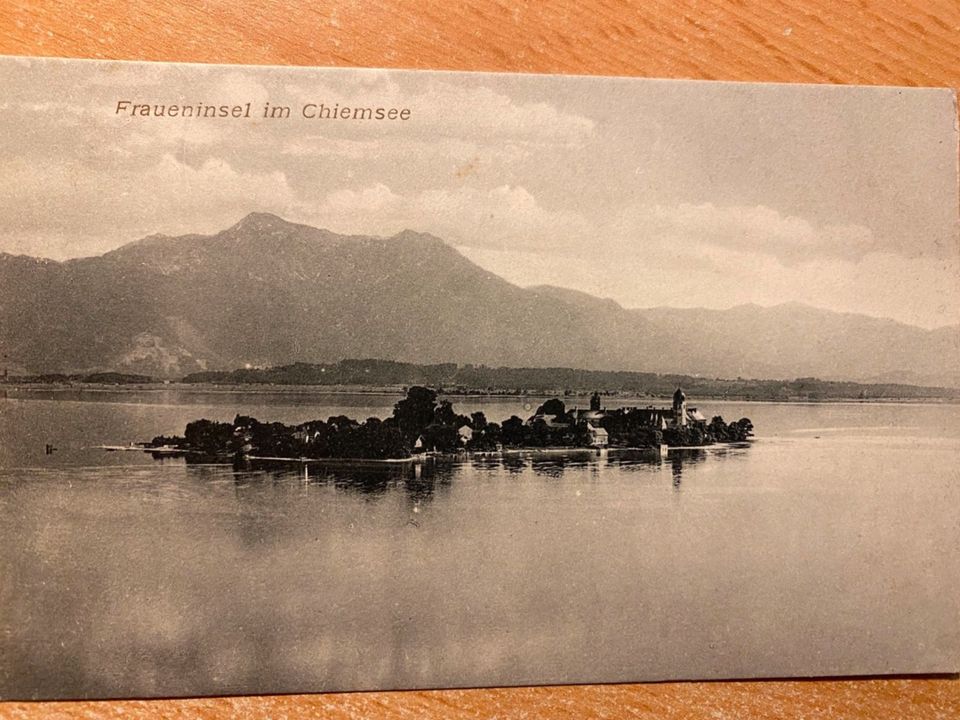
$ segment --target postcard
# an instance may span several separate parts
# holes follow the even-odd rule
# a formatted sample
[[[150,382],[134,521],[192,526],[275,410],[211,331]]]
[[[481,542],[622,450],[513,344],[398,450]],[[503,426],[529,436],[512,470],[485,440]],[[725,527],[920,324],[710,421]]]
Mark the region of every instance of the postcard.
[[[700,679],[956,673],[960,667],[960,260],[956,97],[947,89],[748,84],[618,78],[2,58],[0,73],[0,697],[23,699],[154,697]]]

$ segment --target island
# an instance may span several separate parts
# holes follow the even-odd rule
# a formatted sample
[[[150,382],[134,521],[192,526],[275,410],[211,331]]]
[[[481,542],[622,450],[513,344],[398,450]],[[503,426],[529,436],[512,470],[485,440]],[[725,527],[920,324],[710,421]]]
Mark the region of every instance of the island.
[[[747,417],[728,424],[718,415],[708,421],[695,407],[688,406],[685,392],[677,387],[670,407],[635,407],[603,408],[600,394],[594,391],[587,409],[570,408],[559,398],[548,399],[526,420],[514,415],[500,423],[488,421],[483,411],[466,415],[458,414],[449,400],[440,398],[435,389],[413,385],[395,405],[391,416],[385,419],[373,417],[360,421],[341,415],[291,426],[276,422],[261,422],[251,416],[237,415],[232,423],[198,419],[187,424],[183,436],[158,436],[141,447],[157,454],[179,453],[217,459],[298,460],[347,459],[381,461],[404,461],[427,455],[466,452],[499,452],[530,449],[586,449],[692,447],[747,441],[753,434],[753,424]]]

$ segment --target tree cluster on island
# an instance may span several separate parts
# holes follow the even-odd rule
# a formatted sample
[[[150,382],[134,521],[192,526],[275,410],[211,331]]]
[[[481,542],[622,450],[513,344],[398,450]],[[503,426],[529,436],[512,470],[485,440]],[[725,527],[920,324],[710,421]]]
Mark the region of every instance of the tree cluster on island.
[[[449,400],[439,399],[436,390],[415,385],[394,406],[391,416],[385,419],[373,417],[361,422],[342,415],[293,425],[274,422],[266,423],[249,416],[239,415],[230,423],[201,419],[188,423],[183,436],[157,436],[144,447],[174,449],[210,458],[243,457],[287,459],[331,459],[400,460],[424,452],[451,453],[460,451],[481,452],[529,448],[590,448],[590,427],[559,399],[551,399],[542,404],[528,422],[514,415],[500,423],[488,421],[483,412],[475,412],[468,416],[457,413]],[[599,422],[607,433],[612,447],[647,448],[663,445],[697,446],[721,442],[744,441],[752,435],[753,425],[747,418],[728,424],[719,416],[703,427],[688,426],[658,430],[644,423],[642,410],[626,408],[607,412]]]

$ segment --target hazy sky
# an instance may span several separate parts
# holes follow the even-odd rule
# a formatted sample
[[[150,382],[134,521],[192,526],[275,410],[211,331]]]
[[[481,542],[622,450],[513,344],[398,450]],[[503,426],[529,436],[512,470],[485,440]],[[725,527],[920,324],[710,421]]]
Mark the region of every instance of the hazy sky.
[[[434,233],[459,248],[469,259],[521,285],[551,283],[613,298],[627,307],[672,306],[722,308],[749,302],[767,305],[796,301],[835,310],[866,313],[930,327],[960,322],[956,115],[951,91],[768,85],[478,74],[231,67],[8,59],[0,63],[0,251],[61,259],[100,253],[148,234],[215,233],[257,209],[340,232],[391,235],[405,227]],[[290,119],[135,118],[114,113],[118,99],[153,104],[250,103],[256,116],[265,102],[292,107]],[[298,114],[304,103],[410,108],[408,121],[309,120]]]

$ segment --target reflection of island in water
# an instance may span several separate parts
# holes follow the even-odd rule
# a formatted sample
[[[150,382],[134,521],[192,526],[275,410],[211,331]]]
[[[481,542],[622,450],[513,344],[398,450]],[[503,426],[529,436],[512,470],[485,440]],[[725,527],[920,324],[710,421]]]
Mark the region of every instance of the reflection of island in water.
[[[296,470],[291,469],[289,464],[269,461],[254,461],[234,466],[233,477],[238,488],[257,482],[286,482],[296,479],[301,486],[328,486],[340,490],[373,498],[383,495],[392,490],[402,490],[412,501],[419,502],[429,501],[437,491],[449,486],[456,469],[456,462],[440,459],[431,459],[427,462],[414,464],[359,464],[345,461],[317,464],[303,464]]]
[[[516,476],[528,471],[539,477],[560,480],[567,471],[591,470],[600,474],[606,469],[615,469],[619,472],[669,471],[674,489],[680,491],[684,468],[704,462],[709,454],[717,454],[715,449],[684,448],[673,449],[667,454],[649,450],[635,450],[548,452],[527,451],[498,454],[487,453],[470,456],[433,456],[414,463],[357,463],[349,460],[298,464],[294,469],[289,462],[249,460],[233,464],[231,473],[238,496],[256,495],[266,487],[308,491],[312,488],[330,488],[374,500],[391,492],[401,492],[413,506],[429,503],[437,493],[447,492],[458,474],[467,470],[488,473],[504,472]],[[191,472],[212,478],[223,477],[225,466],[197,463],[188,456],[179,462],[185,462]],[[724,450],[744,451],[749,444],[728,445]],[[157,456],[160,462],[170,461],[166,456]]]

